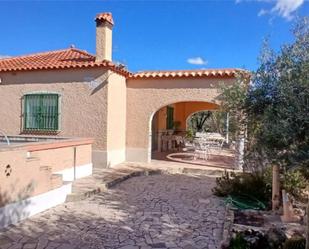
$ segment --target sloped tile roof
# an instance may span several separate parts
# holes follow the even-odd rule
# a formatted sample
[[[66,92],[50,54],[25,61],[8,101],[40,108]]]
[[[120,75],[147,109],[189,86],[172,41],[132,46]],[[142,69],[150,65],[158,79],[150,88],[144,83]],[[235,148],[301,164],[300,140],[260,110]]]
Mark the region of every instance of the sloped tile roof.
[[[14,57],[0,59],[0,72],[24,71],[43,70],[79,68],[104,67],[114,71],[131,79],[172,78],[196,78],[203,77],[201,78],[210,77],[235,77],[237,73],[242,72],[248,73],[247,71],[235,68],[223,69],[211,69],[189,70],[158,71],[143,71],[132,74],[124,68],[115,64],[110,61],[96,61],[94,55],[82,50],[74,48],[69,48],[67,49],[59,50]]]
[[[68,48],[68,49],[45,52],[22,56],[13,57],[2,59],[0,59],[0,72],[22,71],[45,70],[59,69],[78,68],[101,67],[105,67],[123,75],[128,76],[130,73],[122,67],[117,66],[113,62],[104,60],[104,61],[95,62],[95,58],[96,57],[85,51],[74,48]]]
[[[95,20],[98,21],[96,20],[102,21],[106,21],[112,25],[114,25],[114,22],[112,17],[112,13],[108,12],[104,13],[101,13],[97,14]]]
[[[189,70],[185,70],[163,71],[146,71],[138,72],[129,76],[133,79],[150,78],[180,78],[201,77],[235,77],[237,73],[241,72],[245,73],[249,73],[248,72],[242,69],[232,68],[228,68],[230,69],[211,69]]]

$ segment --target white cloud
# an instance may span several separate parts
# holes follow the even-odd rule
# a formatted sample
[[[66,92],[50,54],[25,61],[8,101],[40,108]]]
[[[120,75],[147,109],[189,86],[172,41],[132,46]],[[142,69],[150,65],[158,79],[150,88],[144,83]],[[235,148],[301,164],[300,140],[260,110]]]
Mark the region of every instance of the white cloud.
[[[271,10],[271,12],[275,13],[284,18],[288,20],[289,20],[293,19],[293,15],[296,10],[304,3],[304,0],[277,0],[276,4]]]
[[[270,12],[264,9],[261,9],[258,13],[258,15],[259,17],[265,15],[269,13]]]
[[[239,4],[245,2],[250,2],[254,1],[258,2],[262,2],[275,5],[272,8],[268,9],[261,9],[257,14],[259,17],[268,14],[273,15],[277,15],[289,21],[289,20],[293,19],[296,10],[300,8],[306,0],[235,0],[235,4]]]
[[[10,56],[6,55],[0,55],[0,59],[10,58]]]
[[[207,61],[200,57],[194,57],[192,58],[188,58],[187,61],[189,64],[198,65],[207,65],[208,61]]]

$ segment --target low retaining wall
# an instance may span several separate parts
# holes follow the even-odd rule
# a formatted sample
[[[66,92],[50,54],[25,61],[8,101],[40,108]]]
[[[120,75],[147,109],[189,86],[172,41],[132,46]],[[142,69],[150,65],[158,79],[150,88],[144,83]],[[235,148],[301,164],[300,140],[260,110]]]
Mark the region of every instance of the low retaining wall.
[[[64,203],[68,194],[72,193],[72,183],[67,183],[60,187],[44,193],[39,195],[34,196],[29,198],[12,203],[0,208],[0,229],[7,227],[9,225],[18,223],[18,222],[38,213],[39,213],[57,205]]]
[[[0,227],[4,227],[49,208],[64,202],[67,195],[71,193],[72,186],[70,182],[78,178],[88,176],[92,174],[92,139],[78,138],[52,140],[51,139],[40,142],[29,142],[29,139],[23,143],[21,139],[9,146],[0,146]]]

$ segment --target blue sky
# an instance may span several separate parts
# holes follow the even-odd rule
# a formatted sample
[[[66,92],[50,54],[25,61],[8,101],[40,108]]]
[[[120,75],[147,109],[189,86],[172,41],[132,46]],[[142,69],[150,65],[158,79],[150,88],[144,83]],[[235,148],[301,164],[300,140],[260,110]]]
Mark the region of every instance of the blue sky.
[[[0,28],[1,32],[0,47],[0,56],[11,56],[51,50],[67,48],[72,44],[79,48],[95,53],[95,29],[94,16],[100,12],[112,12],[115,23],[113,34],[113,59],[127,65],[131,71],[149,70],[155,70],[238,67],[254,70],[257,66],[257,60],[263,39],[269,36],[272,47],[278,49],[283,43],[292,42],[292,37],[290,31],[296,16],[309,15],[309,2],[302,0],[266,0],[250,1],[246,0],[178,1],[114,1],[0,1]]]

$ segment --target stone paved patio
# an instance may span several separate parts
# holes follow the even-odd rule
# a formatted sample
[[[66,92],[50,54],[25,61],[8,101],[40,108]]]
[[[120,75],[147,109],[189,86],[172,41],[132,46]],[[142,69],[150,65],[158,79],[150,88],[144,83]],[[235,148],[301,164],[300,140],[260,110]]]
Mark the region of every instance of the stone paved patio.
[[[217,248],[222,235],[225,210],[223,201],[211,195],[211,189],[214,185],[216,179],[205,176],[200,176],[175,174],[173,175],[158,175],[134,177],[104,192],[82,201],[63,204],[31,218],[15,226],[12,226],[5,230],[0,231],[0,248],[50,249],[55,248],[61,249],[68,248],[120,248],[124,249],[151,248],[201,248],[212,249]]]

